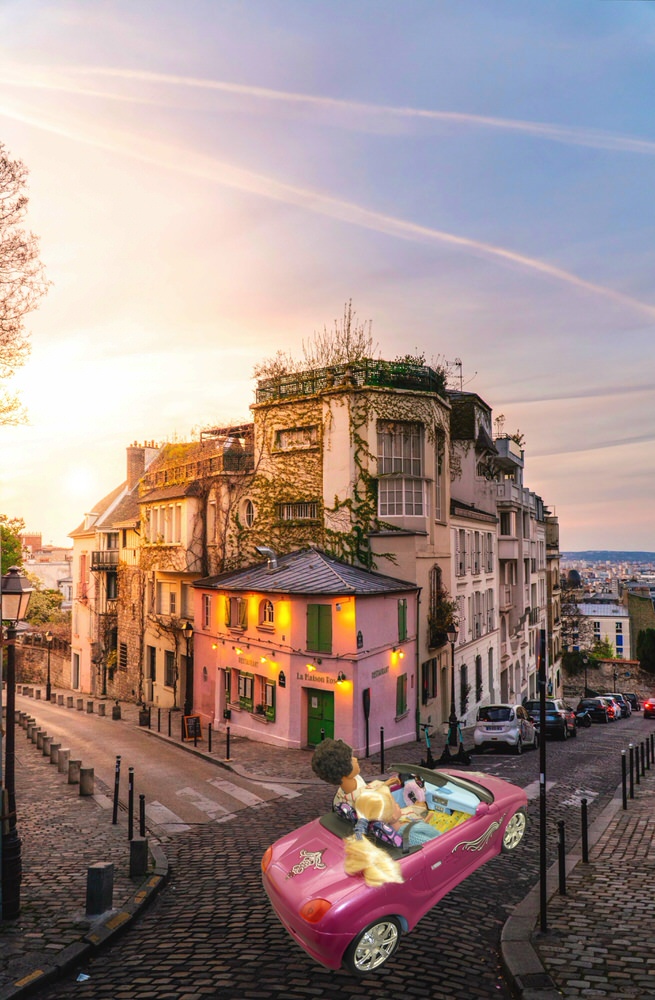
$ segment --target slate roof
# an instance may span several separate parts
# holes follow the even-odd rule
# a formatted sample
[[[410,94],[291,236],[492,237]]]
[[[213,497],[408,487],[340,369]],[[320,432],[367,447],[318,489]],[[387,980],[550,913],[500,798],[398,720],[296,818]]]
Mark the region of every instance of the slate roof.
[[[238,591],[255,591],[273,593],[340,595],[370,595],[415,591],[419,588],[413,583],[362,569],[338,561],[317,548],[308,548],[277,556],[277,567],[270,570],[268,562],[196,581],[192,585],[199,588]]]

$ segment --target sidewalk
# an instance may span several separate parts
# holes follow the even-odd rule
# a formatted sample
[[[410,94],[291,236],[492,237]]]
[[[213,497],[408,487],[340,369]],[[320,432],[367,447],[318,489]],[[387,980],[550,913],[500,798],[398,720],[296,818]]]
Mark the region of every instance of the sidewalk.
[[[19,833],[23,840],[22,916],[16,921],[0,923],[0,1000],[14,1000],[81,961],[85,953],[104,944],[113,935],[120,933],[167,879],[168,865],[160,845],[150,838],[151,868],[146,879],[130,879],[125,816],[114,827],[109,789],[97,787],[94,797],[80,797],[78,787],[69,785],[16,726],[17,782],[20,788]],[[567,895],[559,897],[557,863],[548,872],[547,934],[539,933],[539,885],[534,888],[509,917],[502,932],[501,953],[507,977],[517,996],[527,1000],[588,997],[655,999],[655,955],[651,947],[652,886],[655,882],[655,768],[647,770],[624,812],[620,792],[589,830],[589,864],[582,864],[577,844],[567,858]],[[311,773],[311,751],[266,747],[243,738],[231,738],[231,761],[226,760],[225,736],[214,734],[211,755],[206,744],[181,743],[173,729],[170,739],[184,752],[195,753],[241,775],[307,785],[321,782]],[[85,911],[87,865],[101,862],[114,862],[114,909],[98,918],[87,918]],[[386,750],[383,769],[378,754],[359,761],[363,777],[370,780],[395,761],[419,763],[426,748],[416,741]],[[139,725],[139,706],[121,702],[121,720],[115,724]],[[156,712],[152,714],[150,737],[169,741],[167,712],[162,714],[158,733]],[[77,693],[56,690],[66,698]],[[111,717],[111,700],[104,711]]]

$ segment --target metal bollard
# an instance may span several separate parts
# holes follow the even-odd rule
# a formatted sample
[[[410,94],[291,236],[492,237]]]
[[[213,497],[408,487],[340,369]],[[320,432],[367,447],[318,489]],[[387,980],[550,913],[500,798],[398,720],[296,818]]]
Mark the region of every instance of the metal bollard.
[[[79,784],[80,780],[81,762],[80,760],[69,760],[68,773],[68,784]]]
[[[385,760],[384,737],[384,727],[380,727],[380,770],[383,774],[385,770]]]
[[[128,769],[128,838],[131,842],[133,838],[134,816],[134,769],[131,765]]]
[[[139,833],[140,837],[145,837],[146,827],[145,798],[145,794],[139,794]]]
[[[225,761],[231,761],[230,752],[230,728],[228,725],[226,728],[226,756]]]
[[[320,740],[322,743],[325,739],[325,732],[324,728],[321,728],[320,733]]]
[[[565,863],[566,859],[565,852],[565,825],[563,819],[557,822],[558,830],[558,852],[559,874],[559,895],[566,895],[566,868]]]
[[[94,769],[87,767],[80,767],[80,785],[79,792],[80,796],[93,796],[94,792]]]
[[[161,733],[161,709],[162,708],[158,707],[157,714],[157,731]]]
[[[48,757],[50,756],[50,748],[53,741],[53,737],[45,735],[42,741],[42,752],[43,756]]]
[[[208,752],[211,753],[212,747],[212,727],[211,723],[212,722],[208,723]]]
[[[588,842],[588,820],[587,799],[582,797],[581,802],[581,827],[582,849],[582,859],[583,863],[588,863],[589,859]]]
[[[634,799],[634,749],[633,744],[629,744],[629,795],[630,799]]]
[[[639,785],[640,783],[640,749],[638,744],[634,746],[635,768],[635,776],[636,784]]]
[[[113,805],[112,826],[117,824],[119,797],[120,773],[121,759],[120,755],[116,755],[115,772],[114,794],[113,799]]]
[[[624,810],[627,810],[627,765],[626,752],[624,749],[621,753],[622,779],[622,805]]]
[[[58,769],[59,773],[68,773],[68,769],[70,757],[71,749],[60,749],[58,755]]]
[[[172,734],[171,725],[171,712],[169,709],[168,716],[168,735],[170,738]]]
[[[43,741],[47,734],[44,730],[39,727],[33,727],[32,732],[32,741],[37,747],[37,749],[43,750]]]
[[[640,745],[641,769],[641,775],[645,777],[645,748],[643,740]]]

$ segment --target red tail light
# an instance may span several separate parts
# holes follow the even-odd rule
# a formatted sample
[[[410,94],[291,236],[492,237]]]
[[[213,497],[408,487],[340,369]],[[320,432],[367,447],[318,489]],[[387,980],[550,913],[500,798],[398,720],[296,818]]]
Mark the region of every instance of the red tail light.
[[[325,914],[330,909],[332,904],[327,900],[320,898],[315,898],[305,903],[299,910],[301,917],[309,923],[316,923],[320,921]]]

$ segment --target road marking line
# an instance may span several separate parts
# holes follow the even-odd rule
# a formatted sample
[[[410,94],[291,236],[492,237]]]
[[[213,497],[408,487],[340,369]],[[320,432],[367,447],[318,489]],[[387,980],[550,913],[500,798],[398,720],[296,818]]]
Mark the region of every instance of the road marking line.
[[[196,808],[200,811],[205,813],[211,820],[215,819],[219,816],[227,814],[229,810],[214,800],[203,795],[191,786],[177,790],[177,795],[186,799]]]
[[[225,779],[209,779],[209,783],[215,787],[241,802],[243,805],[248,806],[258,805],[264,801],[261,797]]]
[[[162,804],[156,801],[146,804],[146,815],[151,822],[159,826],[167,832],[172,834],[184,832],[192,828],[183,822],[180,817]]]
[[[524,791],[529,799],[538,797],[540,793],[540,781],[536,780],[525,786]],[[556,785],[557,781],[550,781],[546,780],[546,792]]]
[[[286,786],[277,784],[260,782],[261,786],[267,789],[282,797],[289,798],[293,798],[298,797],[301,793],[293,790]]]

